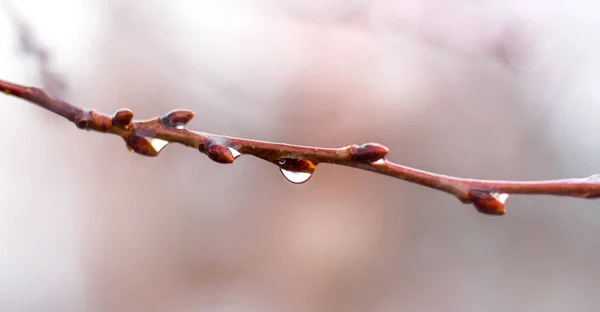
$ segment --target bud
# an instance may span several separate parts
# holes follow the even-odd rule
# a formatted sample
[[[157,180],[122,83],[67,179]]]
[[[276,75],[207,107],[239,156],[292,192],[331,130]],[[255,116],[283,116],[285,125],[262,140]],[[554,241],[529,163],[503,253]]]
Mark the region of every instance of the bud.
[[[149,139],[145,137],[133,136],[125,139],[128,149],[129,149],[137,153],[145,156],[154,157],[159,155],[159,153],[152,145]]]
[[[185,110],[174,110],[166,114],[161,120],[163,124],[171,127],[182,124],[185,125],[196,115],[193,111]]]
[[[206,147],[204,151],[210,159],[218,163],[225,164],[233,163],[235,159],[232,153],[228,147],[211,141]]]
[[[375,162],[379,160],[384,158],[389,152],[389,148],[380,144],[376,143],[367,143],[360,146],[354,151],[353,155],[356,160],[361,162],[370,163]]]
[[[494,196],[488,192],[477,190],[473,190],[469,192],[469,199],[472,203],[475,208],[481,213],[491,215],[504,215],[505,211],[504,204]]]
[[[113,117],[112,118],[112,123],[119,126],[128,126],[131,124],[134,114],[131,110],[127,109],[122,109],[118,111],[117,111]]]

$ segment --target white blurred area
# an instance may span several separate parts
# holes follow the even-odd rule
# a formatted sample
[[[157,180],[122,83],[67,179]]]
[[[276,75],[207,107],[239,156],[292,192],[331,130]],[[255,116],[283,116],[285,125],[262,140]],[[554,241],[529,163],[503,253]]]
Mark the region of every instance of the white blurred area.
[[[600,202],[561,198],[515,196],[508,199],[506,217],[483,216],[448,195],[371,173],[321,164],[311,181],[301,185],[288,184],[274,166],[247,155],[232,165],[218,165],[192,149],[170,144],[157,159],[130,154],[118,137],[84,132],[60,118],[15,98],[0,96],[0,311],[38,312],[63,311],[384,311],[597,311],[600,307],[600,242]],[[593,1],[525,1],[226,0],[218,1],[96,0],[14,0],[0,13],[0,79],[44,87],[39,59],[21,49],[15,17],[23,21],[49,57],[46,70],[58,75],[66,85],[60,96],[78,105],[110,113],[127,106],[140,118],[156,117],[176,108],[193,109],[197,115],[189,127],[201,131],[289,143],[335,147],[374,141],[391,147],[390,160],[418,168],[462,177],[530,180],[585,176],[600,172],[600,87],[600,40],[596,38],[600,20],[600,5]]]

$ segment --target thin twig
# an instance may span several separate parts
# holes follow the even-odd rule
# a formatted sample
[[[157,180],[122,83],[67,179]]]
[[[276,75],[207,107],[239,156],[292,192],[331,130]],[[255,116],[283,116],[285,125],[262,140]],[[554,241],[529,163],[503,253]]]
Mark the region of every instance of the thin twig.
[[[293,145],[238,138],[188,130],[185,125],[194,117],[194,112],[186,110],[174,110],[161,117],[143,121],[133,120],[133,112],[127,109],[121,109],[112,116],[81,108],[49,95],[41,89],[23,86],[0,80],[0,88],[4,93],[24,99],[65,118],[81,129],[115,134],[124,139],[128,148],[136,153],[147,156],[158,156],[161,150],[169,143],[177,143],[197,149],[214,161],[225,164],[232,163],[241,154],[249,154],[272,163],[280,168],[288,180],[295,183],[302,183],[309,179],[319,163],[329,163],[366,170],[400,179],[452,194],[465,204],[472,204],[482,213],[502,216],[505,212],[504,205],[508,194],[531,194],[565,196],[591,199],[600,197],[600,173],[587,178],[524,182],[465,179],[432,173],[400,165],[387,160],[388,148],[376,143],[368,143],[361,145],[351,145],[340,148],[323,148]]]

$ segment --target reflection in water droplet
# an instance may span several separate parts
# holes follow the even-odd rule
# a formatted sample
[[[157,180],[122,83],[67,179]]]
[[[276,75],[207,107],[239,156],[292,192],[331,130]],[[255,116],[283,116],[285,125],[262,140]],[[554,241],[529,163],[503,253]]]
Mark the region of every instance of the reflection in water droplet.
[[[160,152],[165,146],[169,144],[169,142],[161,139],[154,138],[150,138],[149,141],[150,141],[150,145],[153,147],[156,152]]]
[[[185,124],[178,124],[174,126],[176,127],[175,128],[179,130],[182,130],[186,128]]]
[[[231,147],[228,147],[228,148],[232,154],[233,158],[235,159],[239,157],[240,155],[241,157],[241,153],[239,152],[235,149]]]
[[[288,158],[280,159],[277,163],[282,173],[286,179],[290,182],[297,184],[303,183],[310,179],[316,169],[317,163],[307,160]]]
[[[282,173],[287,180],[292,183],[299,184],[303,183],[307,181],[311,178],[312,174],[313,173],[303,172],[296,172],[290,171],[280,168],[281,173]]]
[[[505,204],[507,200],[510,196],[510,194],[502,193],[492,193],[490,194],[500,202],[503,204]]]

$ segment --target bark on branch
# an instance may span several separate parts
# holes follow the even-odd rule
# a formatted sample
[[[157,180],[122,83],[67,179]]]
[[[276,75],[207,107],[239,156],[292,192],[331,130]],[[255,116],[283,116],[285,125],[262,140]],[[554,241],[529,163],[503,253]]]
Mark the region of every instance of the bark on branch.
[[[194,116],[194,112],[182,109],[174,110],[163,116],[148,120],[133,120],[134,113],[127,109],[121,109],[111,116],[76,106],[54,97],[39,88],[24,86],[0,80],[0,91],[28,101],[65,118],[81,129],[114,134],[121,137],[129,150],[145,156],[158,156],[163,148],[170,143],[177,143],[194,148],[205,154],[213,161],[224,164],[233,163],[237,157],[243,154],[253,155],[276,165],[290,182],[303,183],[311,177],[319,163],[326,163],[340,165],[369,171],[414,183],[454,195],[463,203],[473,205],[479,212],[492,215],[505,215],[505,202],[510,194],[528,194],[566,196],[591,199],[600,197],[600,173],[589,177],[544,181],[500,181],[467,179],[432,173],[400,165],[387,160],[389,149],[378,143],[355,144],[340,148],[325,148],[294,145],[238,138],[188,130],[186,125]]]

